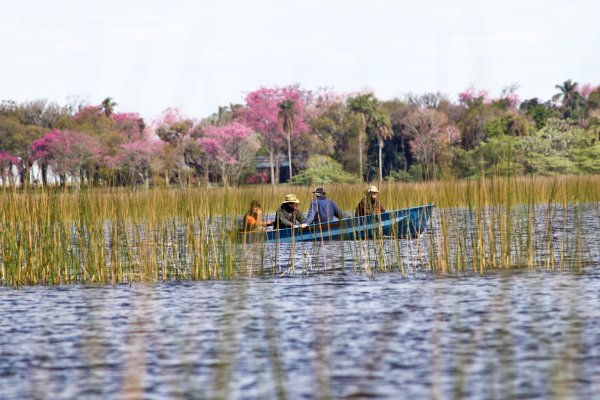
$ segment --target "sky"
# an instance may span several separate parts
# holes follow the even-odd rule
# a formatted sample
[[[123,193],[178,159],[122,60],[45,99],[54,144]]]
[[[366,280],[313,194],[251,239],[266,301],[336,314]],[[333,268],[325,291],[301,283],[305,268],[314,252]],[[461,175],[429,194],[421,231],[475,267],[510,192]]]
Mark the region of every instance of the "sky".
[[[284,0],[106,0],[94,2],[75,0],[0,0],[0,100],[26,101],[44,99],[64,105],[80,102],[96,105],[109,96],[117,103],[116,112],[139,112],[147,121],[156,118],[168,107],[177,107],[188,117],[203,118],[217,111],[220,105],[243,103],[246,94],[259,88],[297,84],[308,90],[325,88],[341,93],[372,91],[380,100],[401,98],[409,93],[441,92],[454,101],[458,93],[471,86],[497,97],[506,86],[518,85],[517,94],[523,99],[536,97],[548,101],[557,91],[554,86],[570,79],[582,84],[600,84],[600,2],[596,0],[461,0],[344,0],[306,0],[293,2]]]

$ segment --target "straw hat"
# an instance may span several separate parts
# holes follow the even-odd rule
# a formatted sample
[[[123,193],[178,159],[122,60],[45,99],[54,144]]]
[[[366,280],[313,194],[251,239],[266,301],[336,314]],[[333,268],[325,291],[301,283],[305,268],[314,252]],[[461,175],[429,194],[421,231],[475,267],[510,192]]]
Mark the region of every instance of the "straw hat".
[[[300,202],[294,194],[288,194],[285,196],[285,200],[281,203],[283,204],[288,203],[294,203],[298,204]]]
[[[370,186],[367,191],[367,193],[379,193],[379,191],[377,187],[375,186]]]

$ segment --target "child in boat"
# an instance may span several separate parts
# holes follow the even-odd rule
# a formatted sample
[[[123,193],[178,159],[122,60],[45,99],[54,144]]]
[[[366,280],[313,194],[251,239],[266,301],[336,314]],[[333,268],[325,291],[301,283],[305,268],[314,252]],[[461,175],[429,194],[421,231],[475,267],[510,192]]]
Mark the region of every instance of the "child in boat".
[[[370,186],[366,192],[365,196],[358,204],[355,212],[355,216],[361,216],[379,214],[385,212],[385,208],[380,204],[378,197],[379,192],[377,186]]]
[[[274,221],[262,221],[262,208],[260,203],[256,200],[252,200],[249,209],[244,216],[243,227],[244,232],[256,231],[262,227],[272,226]]]

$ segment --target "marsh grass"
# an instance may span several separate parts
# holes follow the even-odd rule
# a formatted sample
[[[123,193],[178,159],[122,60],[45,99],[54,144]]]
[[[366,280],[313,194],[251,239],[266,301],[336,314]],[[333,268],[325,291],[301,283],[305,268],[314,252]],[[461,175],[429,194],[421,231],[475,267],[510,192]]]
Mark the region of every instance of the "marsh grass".
[[[181,188],[129,189],[100,189],[77,191],[4,188],[0,195],[0,224],[1,279],[3,284],[12,286],[82,282],[101,283],[189,279],[227,279],[281,269],[280,260],[286,257],[269,257],[266,246],[257,244],[243,250],[231,234],[238,226],[240,217],[253,199],[261,200],[268,219],[272,217],[286,193],[294,193],[301,199],[300,208],[305,211],[313,197],[311,187],[269,186],[208,189],[190,186]],[[536,177],[504,178],[497,177],[468,181],[440,181],[409,184],[387,183],[380,185],[381,201],[388,210],[430,203],[437,204],[430,228],[419,239],[390,241],[382,238],[359,240],[343,245],[342,255],[333,260],[328,243],[314,243],[310,251],[298,243],[292,251],[307,254],[318,272],[345,270],[350,262],[352,272],[368,274],[396,270],[405,275],[415,266],[446,274],[473,272],[482,274],[489,270],[516,268],[544,268],[550,270],[581,270],[592,262],[591,240],[597,245],[597,236],[587,230],[600,220],[600,176],[566,176],[547,178]],[[327,186],[328,195],[343,209],[352,211],[364,193],[363,185]],[[296,262],[293,256],[287,258],[291,272],[296,273]]]

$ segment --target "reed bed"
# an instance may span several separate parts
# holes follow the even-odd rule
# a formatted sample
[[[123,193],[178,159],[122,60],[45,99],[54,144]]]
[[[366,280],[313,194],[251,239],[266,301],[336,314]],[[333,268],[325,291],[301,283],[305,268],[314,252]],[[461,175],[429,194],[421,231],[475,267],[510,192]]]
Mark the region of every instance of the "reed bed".
[[[53,189],[5,188],[0,194],[0,280],[3,285],[16,286],[35,284],[78,283],[109,283],[182,279],[220,279],[260,273],[281,271],[281,258],[268,253],[264,246],[253,247],[251,256],[231,235],[251,200],[260,200],[266,213],[271,216],[287,193],[294,193],[301,199],[300,208],[306,212],[314,188],[281,185],[237,188],[211,188],[197,187],[138,189],[96,189],[77,191]],[[497,177],[468,181],[441,181],[417,183],[384,183],[380,185],[380,198],[386,208],[395,209],[435,202],[436,209],[431,221],[431,228],[418,239],[408,240],[370,239],[342,245],[342,257],[336,259],[334,269],[328,259],[327,243],[314,244],[308,251],[298,244],[293,250],[328,270],[342,269],[360,273],[397,270],[406,275],[413,266],[441,273],[484,272],[504,268],[544,268],[552,270],[580,270],[598,261],[599,238],[589,227],[598,227],[600,220],[600,176],[562,176],[549,178],[537,177],[503,178]],[[326,190],[341,208],[351,211],[364,193],[364,185],[327,185]],[[295,259],[292,255],[286,268],[295,271]]]

